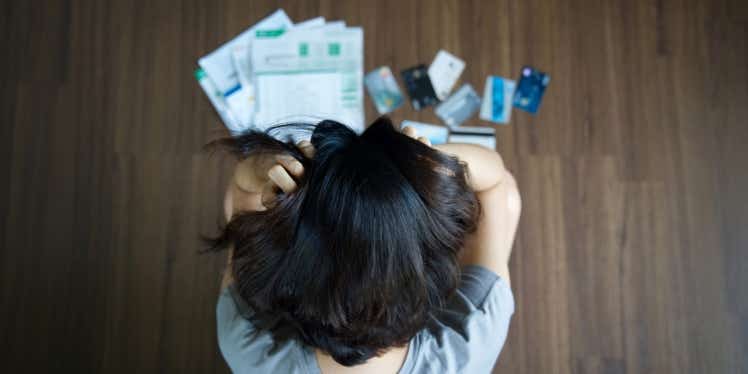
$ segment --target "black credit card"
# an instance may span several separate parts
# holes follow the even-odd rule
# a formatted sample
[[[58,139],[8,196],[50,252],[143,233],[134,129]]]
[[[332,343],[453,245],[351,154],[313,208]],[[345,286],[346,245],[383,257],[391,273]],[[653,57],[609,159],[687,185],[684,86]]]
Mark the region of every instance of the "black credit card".
[[[427,67],[423,64],[422,64],[403,70],[401,74],[403,80],[412,105],[415,110],[420,110],[426,107],[431,106],[439,102],[427,72]]]

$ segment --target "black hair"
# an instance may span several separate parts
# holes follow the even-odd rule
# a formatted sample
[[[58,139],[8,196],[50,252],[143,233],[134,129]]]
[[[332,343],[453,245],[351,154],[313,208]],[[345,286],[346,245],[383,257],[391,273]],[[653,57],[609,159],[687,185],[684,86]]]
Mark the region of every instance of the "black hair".
[[[261,153],[287,153],[301,162],[306,170],[295,192],[279,195],[268,210],[236,213],[228,222],[220,236],[211,241],[211,251],[233,247],[232,271],[237,291],[253,310],[256,324],[272,331],[277,339],[293,337],[329,353],[338,363],[347,366],[359,364],[391,347],[402,346],[424,327],[431,313],[442,307],[455,290],[460,274],[458,258],[467,234],[475,229],[480,210],[477,198],[468,184],[466,167],[455,158],[398,132],[387,117],[381,117],[359,136],[344,125],[333,121],[323,121],[314,126],[311,141],[317,151],[312,159],[307,158],[290,142],[279,141],[267,132],[251,131],[237,137],[220,140],[217,144],[227,147],[236,157],[245,158]]]

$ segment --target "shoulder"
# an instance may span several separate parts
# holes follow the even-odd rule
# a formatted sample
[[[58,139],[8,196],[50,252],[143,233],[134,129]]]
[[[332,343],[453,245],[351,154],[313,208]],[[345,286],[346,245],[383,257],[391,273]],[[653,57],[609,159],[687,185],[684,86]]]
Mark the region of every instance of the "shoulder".
[[[480,343],[485,341],[500,348],[503,344],[510,320],[515,308],[514,298],[509,283],[503,278],[488,268],[478,265],[468,265],[463,268],[459,285],[455,293],[446,305],[445,312],[462,319],[463,323],[455,326],[459,328],[458,332],[463,332],[469,343],[475,342]]]
[[[496,361],[504,345],[515,306],[513,297],[509,284],[494,272],[482,266],[470,265],[463,269],[460,286],[444,308],[433,315],[425,333],[421,338],[421,347],[423,354],[432,357],[428,366],[432,367],[437,363],[444,372],[490,372]]]
[[[252,322],[253,313],[251,309],[241,298],[233,285],[229,285],[222,290],[217,303],[216,310],[217,335],[220,351],[232,372],[239,373],[269,372],[300,373],[307,372],[305,368],[308,364],[308,354],[302,345],[293,340],[281,342],[276,342],[270,332],[257,328]]]

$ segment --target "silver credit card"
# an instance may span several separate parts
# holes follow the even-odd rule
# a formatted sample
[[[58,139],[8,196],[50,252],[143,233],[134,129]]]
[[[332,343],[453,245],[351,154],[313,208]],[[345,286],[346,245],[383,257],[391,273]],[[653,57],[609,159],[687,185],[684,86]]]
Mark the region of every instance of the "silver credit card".
[[[479,109],[481,105],[481,99],[470,84],[464,84],[452,95],[445,101],[437,106],[434,113],[446,124],[452,128],[457,127],[475,114]]]

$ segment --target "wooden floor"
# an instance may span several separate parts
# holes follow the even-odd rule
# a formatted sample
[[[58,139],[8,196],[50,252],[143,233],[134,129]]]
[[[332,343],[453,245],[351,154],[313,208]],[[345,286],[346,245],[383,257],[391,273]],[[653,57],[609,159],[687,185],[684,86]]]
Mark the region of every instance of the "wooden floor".
[[[200,234],[214,233],[219,220],[221,194],[229,172],[226,161],[200,153],[202,143],[226,133],[192,75],[197,58],[280,6],[296,21],[320,15],[365,28],[366,70],[386,64],[396,71],[420,63],[428,63],[442,47],[468,62],[462,80],[481,90],[487,74],[515,77],[524,63],[551,73],[552,79],[538,116],[515,111],[510,126],[497,126],[498,149],[518,179],[525,205],[511,266],[517,309],[496,373],[748,373],[748,9],[745,0],[719,1],[664,0],[634,1],[533,0],[525,1],[246,1],[79,1],[5,1],[1,7],[0,163],[0,372],[227,372],[217,348],[214,311],[223,256],[198,255]],[[417,113],[406,107],[392,117],[437,122],[432,111]],[[373,106],[367,97],[367,119],[374,119]]]

